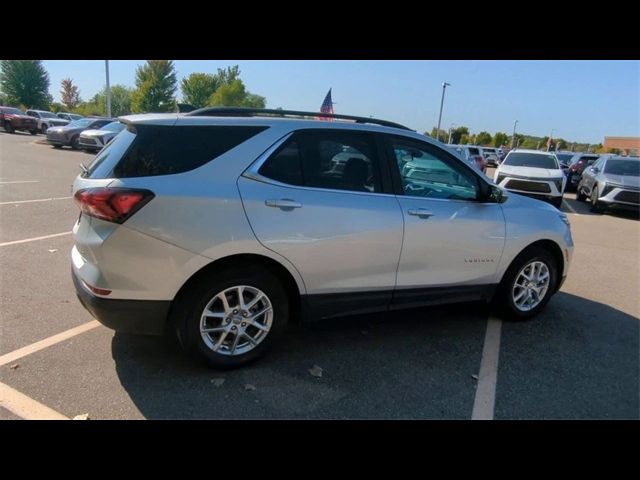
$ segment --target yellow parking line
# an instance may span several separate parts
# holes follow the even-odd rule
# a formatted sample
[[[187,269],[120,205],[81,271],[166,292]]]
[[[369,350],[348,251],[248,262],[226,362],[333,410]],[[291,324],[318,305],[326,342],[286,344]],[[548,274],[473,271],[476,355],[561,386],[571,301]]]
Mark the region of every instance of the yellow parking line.
[[[69,418],[27,396],[3,383],[0,383],[0,406],[6,409],[21,418],[29,420],[69,420]]]
[[[96,319],[42,340],[13,351],[4,355],[0,356],[0,367],[43,349],[47,348],[55,344],[100,326],[100,324]]]

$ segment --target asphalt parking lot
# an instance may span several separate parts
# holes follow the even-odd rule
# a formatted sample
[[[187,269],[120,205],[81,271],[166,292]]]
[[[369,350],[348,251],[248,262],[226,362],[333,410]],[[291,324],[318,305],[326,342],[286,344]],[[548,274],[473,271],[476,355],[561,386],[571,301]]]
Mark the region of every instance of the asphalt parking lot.
[[[0,132],[0,419],[37,418],[52,412],[68,418],[88,413],[91,419],[189,418],[194,419],[468,419],[473,418],[518,419],[640,419],[640,268],[640,219],[630,214],[592,214],[586,204],[575,201],[575,194],[567,194],[563,210],[570,214],[576,250],[568,280],[537,319],[523,323],[500,322],[480,303],[338,319],[310,326],[292,325],[279,346],[261,361],[240,370],[217,372],[193,363],[161,338],[121,335],[97,324],[77,301],[70,276],[71,229],[79,213],[70,196],[70,186],[81,162],[89,162],[91,155],[66,149],[56,150],[37,142],[44,137]],[[315,365],[322,368],[321,378],[308,373]]]

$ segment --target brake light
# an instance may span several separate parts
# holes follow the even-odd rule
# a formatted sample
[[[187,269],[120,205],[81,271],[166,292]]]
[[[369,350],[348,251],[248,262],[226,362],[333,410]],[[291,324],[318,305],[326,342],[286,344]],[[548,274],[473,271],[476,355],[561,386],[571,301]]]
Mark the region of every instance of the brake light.
[[[121,224],[129,218],[153,198],[154,194],[148,190],[123,188],[113,188],[99,187],[80,190],[75,194],[74,198],[83,213],[103,220]]]

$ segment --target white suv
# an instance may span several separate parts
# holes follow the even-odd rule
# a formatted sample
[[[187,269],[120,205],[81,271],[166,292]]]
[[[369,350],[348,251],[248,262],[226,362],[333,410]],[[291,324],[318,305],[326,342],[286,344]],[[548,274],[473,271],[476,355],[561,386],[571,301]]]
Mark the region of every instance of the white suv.
[[[573,246],[568,217],[551,207],[523,197],[510,196],[438,142],[391,122],[366,118],[291,111],[213,108],[178,114],[128,116],[121,119],[127,126],[74,181],[73,194],[82,212],[73,228],[75,243],[71,253],[73,278],[80,301],[104,324],[119,331],[159,334],[165,331],[176,332],[183,346],[215,366],[237,366],[258,358],[279,337],[292,314],[312,319],[459,301],[490,300],[508,317],[525,320],[539,312],[561,285],[568,272]],[[319,121],[320,116],[344,121]]]
[[[552,152],[519,149],[510,151],[494,173],[494,180],[496,184],[512,192],[548,201],[553,204],[556,208],[560,208],[566,183],[566,177],[557,158]]]
[[[46,134],[48,128],[56,126],[63,126],[68,125],[71,121],[61,118],[52,112],[40,110],[27,110],[26,114],[37,119],[37,123],[38,129],[42,134]]]

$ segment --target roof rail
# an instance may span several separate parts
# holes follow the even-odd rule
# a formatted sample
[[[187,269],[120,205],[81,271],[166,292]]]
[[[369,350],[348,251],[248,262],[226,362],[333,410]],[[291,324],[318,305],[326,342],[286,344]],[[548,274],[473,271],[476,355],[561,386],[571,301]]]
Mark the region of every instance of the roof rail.
[[[318,117],[325,118],[351,120],[357,123],[362,123],[375,124],[383,126],[413,131],[407,127],[396,123],[378,119],[346,115],[315,112],[309,112],[288,110],[272,109],[261,109],[238,107],[206,107],[186,113],[185,116],[211,116],[250,117],[268,116],[289,117],[305,117],[317,119]]]

